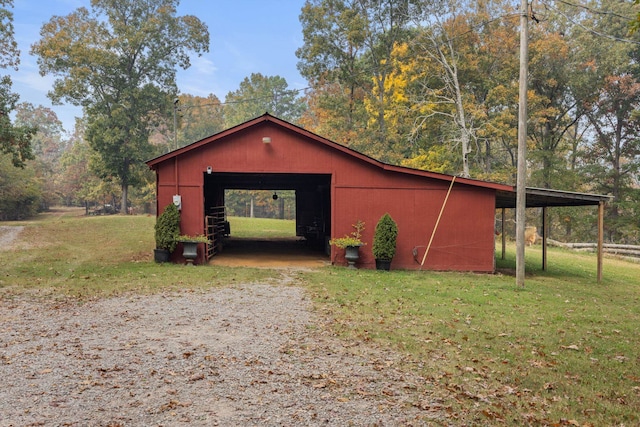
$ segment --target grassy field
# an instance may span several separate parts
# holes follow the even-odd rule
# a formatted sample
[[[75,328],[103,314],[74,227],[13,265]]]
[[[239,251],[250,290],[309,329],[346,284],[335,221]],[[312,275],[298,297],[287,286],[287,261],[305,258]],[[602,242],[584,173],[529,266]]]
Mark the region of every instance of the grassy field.
[[[35,221],[0,223],[2,225],[25,227],[14,250],[0,252],[2,263],[0,270],[0,288],[4,293],[24,290],[64,296],[68,295],[80,298],[116,294],[129,291],[142,292],[153,292],[176,288],[195,288],[225,285],[235,282],[251,282],[273,276],[269,271],[254,269],[236,269],[219,267],[215,269],[197,268],[186,270],[187,266],[170,264],[157,264],[153,262],[155,216],[83,216],[84,209],[61,210],[40,215]]]
[[[444,410],[447,425],[532,425],[623,426],[640,425],[640,265],[606,257],[603,283],[596,284],[596,256],[550,248],[548,272],[540,269],[540,248],[527,248],[527,278],[524,290],[515,287],[515,278],[508,275],[392,271],[388,273],[331,267],[298,273],[296,283],[308,289],[320,314],[332,320],[324,326],[346,341],[365,341],[377,347],[397,349],[405,356],[403,369],[419,371],[425,380],[421,387],[435,397],[416,403],[426,410]],[[26,292],[46,298],[71,297],[82,299],[128,292],[151,292],[181,288],[198,288],[279,279],[281,271],[261,269],[159,265],[152,262],[154,218],[141,216],[83,217],[75,211],[59,211],[24,223],[0,223],[0,225],[25,225],[15,249],[0,252],[0,298]],[[233,235],[242,234],[242,230],[275,230],[281,226],[290,231],[292,222],[264,226],[231,219]],[[515,266],[512,250],[505,261],[499,260],[499,267],[507,269]]]
[[[262,218],[230,217],[228,218],[230,225],[233,238],[234,237],[244,238],[248,237],[259,238],[288,237],[295,237],[296,232],[294,220],[282,220]]]

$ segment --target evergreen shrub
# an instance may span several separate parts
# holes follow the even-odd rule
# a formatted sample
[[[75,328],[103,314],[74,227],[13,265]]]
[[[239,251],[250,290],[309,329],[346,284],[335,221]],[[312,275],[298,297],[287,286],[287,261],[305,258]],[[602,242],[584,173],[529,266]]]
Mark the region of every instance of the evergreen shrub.
[[[170,253],[174,251],[177,245],[180,234],[180,213],[177,207],[172,203],[167,206],[162,214],[158,218],[155,225],[155,231],[156,249],[167,249]]]
[[[398,232],[397,224],[387,212],[380,219],[376,225],[374,235],[372,250],[375,259],[386,260],[391,260],[394,256],[396,252],[396,243]]]

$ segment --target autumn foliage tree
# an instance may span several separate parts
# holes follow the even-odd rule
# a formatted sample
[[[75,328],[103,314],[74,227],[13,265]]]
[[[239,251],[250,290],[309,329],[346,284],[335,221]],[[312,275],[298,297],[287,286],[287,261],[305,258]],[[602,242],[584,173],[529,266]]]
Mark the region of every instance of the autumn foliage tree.
[[[291,122],[297,122],[304,109],[304,104],[297,91],[289,88],[285,78],[278,76],[265,76],[260,73],[253,73],[241,82],[238,90],[230,92],[226,95],[224,113],[226,127],[231,127],[261,115],[267,112],[278,117]]]
[[[19,98],[18,94],[12,93],[12,82],[10,76],[0,76],[0,154],[4,153],[10,155],[12,164],[17,167],[24,167],[26,161],[34,158],[31,149],[31,138],[35,132],[35,128],[28,126],[20,126],[12,123],[10,115],[15,109]],[[10,9],[13,5],[13,0],[0,0],[0,69],[13,68],[18,69],[20,52],[14,37],[13,14]]]
[[[113,0],[91,0],[91,11],[83,7],[66,16],[55,16],[41,28],[41,40],[32,45],[32,53],[37,56],[41,75],[51,74],[56,78],[53,89],[48,95],[55,102],[67,101],[84,108],[88,125],[86,135],[92,149],[99,154],[96,171],[103,179],[118,182],[122,191],[122,211],[127,212],[128,187],[141,182],[143,163],[153,152],[148,138],[155,120],[167,111],[167,106],[177,91],[175,81],[176,67],[189,68],[189,54],[208,51],[209,35],[206,26],[195,16],[176,16],[177,0],[149,0],[145,1]]]
[[[640,170],[640,111],[640,82],[629,74],[614,76],[609,76],[588,114],[588,118],[592,126],[594,137],[585,155],[590,161],[587,170],[598,184],[597,191],[613,195],[614,199],[609,207],[608,226],[613,241],[618,241],[622,238],[621,230],[627,226],[637,227],[636,220],[639,210],[629,204],[638,201],[637,177]]]
[[[309,0],[304,5],[301,15],[304,43],[295,53],[299,59],[298,68],[303,76],[309,80],[313,89],[308,95],[310,108],[303,120],[317,132],[329,127],[330,133],[323,133],[362,152],[375,153],[376,157],[383,159],[394,149],[388,130],[385,112],[388,102],[385,86],[392,69],[390,60],[396,44],[409,38],[410,11],[420,2],[409,0],[400,1],[360,0]]]
[[[178,125],[177,134],[179,147],[192,143],[221,131],[225,129],[224,114],[224,107],[218,97],[212,94],[206,97],[195,96],[186,94],[178,96],[179,102],[177,109],[177,121]]]

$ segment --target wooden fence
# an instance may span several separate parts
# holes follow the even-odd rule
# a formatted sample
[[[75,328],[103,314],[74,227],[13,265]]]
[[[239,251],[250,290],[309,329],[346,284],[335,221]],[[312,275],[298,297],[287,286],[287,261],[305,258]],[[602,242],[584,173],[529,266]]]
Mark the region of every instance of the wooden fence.
[[[606,255],[607,254],[617,255],[623,258],[638,262],[640,262],[640,246],[636,245],[617,244],[603,243],[603,250]],[[557,241],[551,239],[547,239],[547,244],[560,247],[581,251],[591,251],[595,252],[597,249],[597,243],[565,243]]]

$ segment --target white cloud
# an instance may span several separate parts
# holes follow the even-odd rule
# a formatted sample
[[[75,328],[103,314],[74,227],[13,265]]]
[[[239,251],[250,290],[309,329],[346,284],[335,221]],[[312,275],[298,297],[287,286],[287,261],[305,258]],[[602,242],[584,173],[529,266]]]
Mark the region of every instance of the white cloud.
[[[46,93],[52,89],[54,80],[54,77],[49,75],[41,76],[38,72],[32,71],[18,71],[11,76],[16,89],[23,88],[29,92],[39,92],[46,97]]]
[[[213,75],[217,69],[213,61],[205,56],[196,57],[198,56],[190,58],[191,63],[191,67],[187,71],[191,71],[204,76]]]

